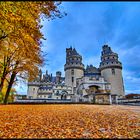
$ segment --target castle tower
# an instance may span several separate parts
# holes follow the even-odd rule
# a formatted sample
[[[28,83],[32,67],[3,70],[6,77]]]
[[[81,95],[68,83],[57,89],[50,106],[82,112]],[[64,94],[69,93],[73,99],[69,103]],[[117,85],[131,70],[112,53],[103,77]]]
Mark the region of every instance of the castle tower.
[[[82,56],[78,54],[76,50],[71,47],[70,48],[66,48],[66,64],[64,65],[65,75],[65,84],[68,86],[72,86],[70,87],[75,88],[76,86],[76,80],[77,78],[81,78],[84,74],[84,65],[82,63]]]
[[[42,70],[40,68],[39,73],[39,81],[43,80],[42,79]]]
[[[61,81],[61,73],[62,72],[58,71],[56,73],[56,82],[58,85]]]
[[[118,59],[118,54],[113,52],[109,46],[108,45],[104,45],[102,48],[101,61],[100,66],[101,74],[105,79],[107,82],[111,83],[111,92],[112,96],[114,94],[118,95],[118,97],[123,97],[125,95],[124,91],[124,87],[122,73],[122,64]]]

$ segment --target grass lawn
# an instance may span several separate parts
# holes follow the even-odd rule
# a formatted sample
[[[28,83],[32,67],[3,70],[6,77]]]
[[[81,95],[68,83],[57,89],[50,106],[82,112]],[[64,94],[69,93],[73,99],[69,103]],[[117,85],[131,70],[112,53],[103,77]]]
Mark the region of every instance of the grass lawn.
[[[58,104],[53,105],[0,105],[0,138],[140,138],[140,106],[131,106],[109,105],[80,105],[72,104],[68,105]]]

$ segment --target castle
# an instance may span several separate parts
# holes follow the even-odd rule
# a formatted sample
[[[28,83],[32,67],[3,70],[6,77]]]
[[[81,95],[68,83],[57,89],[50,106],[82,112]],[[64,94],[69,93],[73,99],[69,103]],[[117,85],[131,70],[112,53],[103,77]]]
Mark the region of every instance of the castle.
[[[50,101],[59,101],[80,102],[85,102],[101,104],[108,104],[117,103],[117,99],[125,96],[124,91],[124,87],[122,73],[122,65],[120,61],[118,59],[118,54],[113,52],[109,46],[105,44],[102,48],[101,56],[101,60],[99,68],[97,68],[92,65],[90,65],[85,68],[84,64],[82,62],[82,56],[77,52],[75,48],[69,47],[71,48],[66,48],[66,63],[64,66],[65,73],[65,77],[61,77],[61,72],[59,71],[56,72],[56,76],[52,76],[52,74],[48,74],[47,70],[45,75],[43,75],[41,69],[38,76],[34,81],[30,82],[28,82],[28,88],[27,95],[28,99],[32,99]]]

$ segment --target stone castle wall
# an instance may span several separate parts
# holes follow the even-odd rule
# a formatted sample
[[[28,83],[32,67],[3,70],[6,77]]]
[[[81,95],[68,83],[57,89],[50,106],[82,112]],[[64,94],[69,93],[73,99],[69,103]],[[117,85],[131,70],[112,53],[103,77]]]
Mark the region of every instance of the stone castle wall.
[[[105,78],[104,79],[110,83],[111,83],[111,93],[113,94],[117,94],[119,96],[124,96],[123,82],[122,75],[122,70],[120,69],[115,68],[115,74],[112,74],[112,69],[110,68],[106,68],[108,69],[104,69],[101,71],[101,75]]]
[[[65,85],[70,86],[74,85],[72,86],[75,87],[76,87],[76,79],[78,78],[80,78],[84,75],[84,71],[82,69],[67,69],[65,72]],[[73,85],[72,82],[72,76],[73,78]],[[72,70],[73,70],[73,74],[72,75]]]

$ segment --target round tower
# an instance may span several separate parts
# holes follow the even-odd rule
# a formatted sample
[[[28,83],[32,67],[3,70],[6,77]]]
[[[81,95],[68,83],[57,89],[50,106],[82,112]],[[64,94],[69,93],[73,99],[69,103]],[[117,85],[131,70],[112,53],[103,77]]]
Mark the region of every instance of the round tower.
[[[76,50],[74,49],[76,48],[72,49],[72,47],[68,48],[66,48],[66,64],[64,65],[65,75],[65,84],[68,86],[70,86],[74,88],[76,87],[76,80],[77,78],[81,78],[84,74],[84,65],[82,63],[82,56],[78,54]]]
[[[104,45],[102,48],[101,61],[100,66],[101,74],[107,82],[111,83],[111,94],[114,95],[118,95],[118,97],[122,97],[125,96],[124,89],[123,79],[122,74],[122,64],[118,59],[118,54],[113,52],[109,46],[108,45]]]

